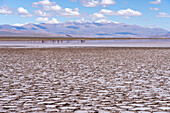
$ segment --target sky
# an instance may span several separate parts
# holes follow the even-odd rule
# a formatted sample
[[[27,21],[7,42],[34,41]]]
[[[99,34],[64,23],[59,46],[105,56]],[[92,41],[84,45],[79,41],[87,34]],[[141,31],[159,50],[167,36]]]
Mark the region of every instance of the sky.
[[[170,31],[170,0],[0,0],[0,25],[7,24],[18,26],[20,26],[29,23],[60,23],[69,21],[84,22],[115,22],[128,24],[133,25],[138,25],[143,27],[158,28],[163,28]]]

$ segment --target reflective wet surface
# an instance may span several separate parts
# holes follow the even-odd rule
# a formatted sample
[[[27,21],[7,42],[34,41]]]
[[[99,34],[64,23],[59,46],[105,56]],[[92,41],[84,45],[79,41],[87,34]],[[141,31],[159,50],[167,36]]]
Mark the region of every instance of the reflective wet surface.
[[[125,39],[127,40],[121,39],[123,40],[53,40],[47,41],[49,40],[35,41],[0,41],[0,48],[12,47],[17,48],[39,48],[60,47],[170,47],[170,39],[137,39]]]
[[[122,40],[118,39],[113,39],[115,40],[50,40],[34,41],[0,41],[0,44],[62,44],[60,43],[67,44],[65,43],[73,44],[82,43],[89,44],[94,43],[94,44],[98,43],[102,44],[103,43],[129,43],[127,42],[131,43],[136,42],[136,43],[141,42],[170,42],[170,39],[120,39]]]

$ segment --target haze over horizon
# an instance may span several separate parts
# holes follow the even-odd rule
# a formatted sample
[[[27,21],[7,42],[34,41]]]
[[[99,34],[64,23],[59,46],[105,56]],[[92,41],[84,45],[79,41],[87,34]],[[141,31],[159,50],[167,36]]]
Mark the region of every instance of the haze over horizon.
[[[0,0],[0,25],[7,24],[13,25],[15,26],[19,26],[23,25],[27,23],[60,23],[68,21],[85,22],[110,22],[123,23],[133,25],[138,25],[143,27],[158,28],[162,28],[167,30],[170,31],[170,23],[169,21],[170,17],[170,13],[168,9],[168,6],[170,6],[170,1],[168,0],[142,0],[138,1],[134,0],[61,0],[29,0],[25,1],[21,0]]]

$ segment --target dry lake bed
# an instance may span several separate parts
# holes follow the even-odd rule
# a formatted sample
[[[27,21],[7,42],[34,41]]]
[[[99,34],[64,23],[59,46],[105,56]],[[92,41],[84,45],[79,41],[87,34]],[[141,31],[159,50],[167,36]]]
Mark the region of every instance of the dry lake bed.
[[[81,48],[0,48],[0,113],[7,113],[17,112],[22,113],[50,113],[54,112],[71,113],[145,113],[170,113],[170,48],[97,48],[83,47]]]

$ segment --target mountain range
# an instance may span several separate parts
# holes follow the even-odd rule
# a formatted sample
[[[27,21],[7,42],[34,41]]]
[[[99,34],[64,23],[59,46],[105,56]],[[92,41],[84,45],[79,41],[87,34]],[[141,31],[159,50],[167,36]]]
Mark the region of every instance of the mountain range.
[[[143,27],[135,25],[130,25],[122,23],[109,22],[109,23],[89,22],[66,22],[64,23],[50,24],[46,23],[34,24],[27,24],[20,26],[14,26],[6,24],[4,25],[0,25],[0,36],[21,36],[40,37],[96,37],[103,38],[101,37],[116,38],[126,38],[131,37],[131,38],[135,37],[144,38],[170,38],[170,31],[160,28],[151,28]]]

